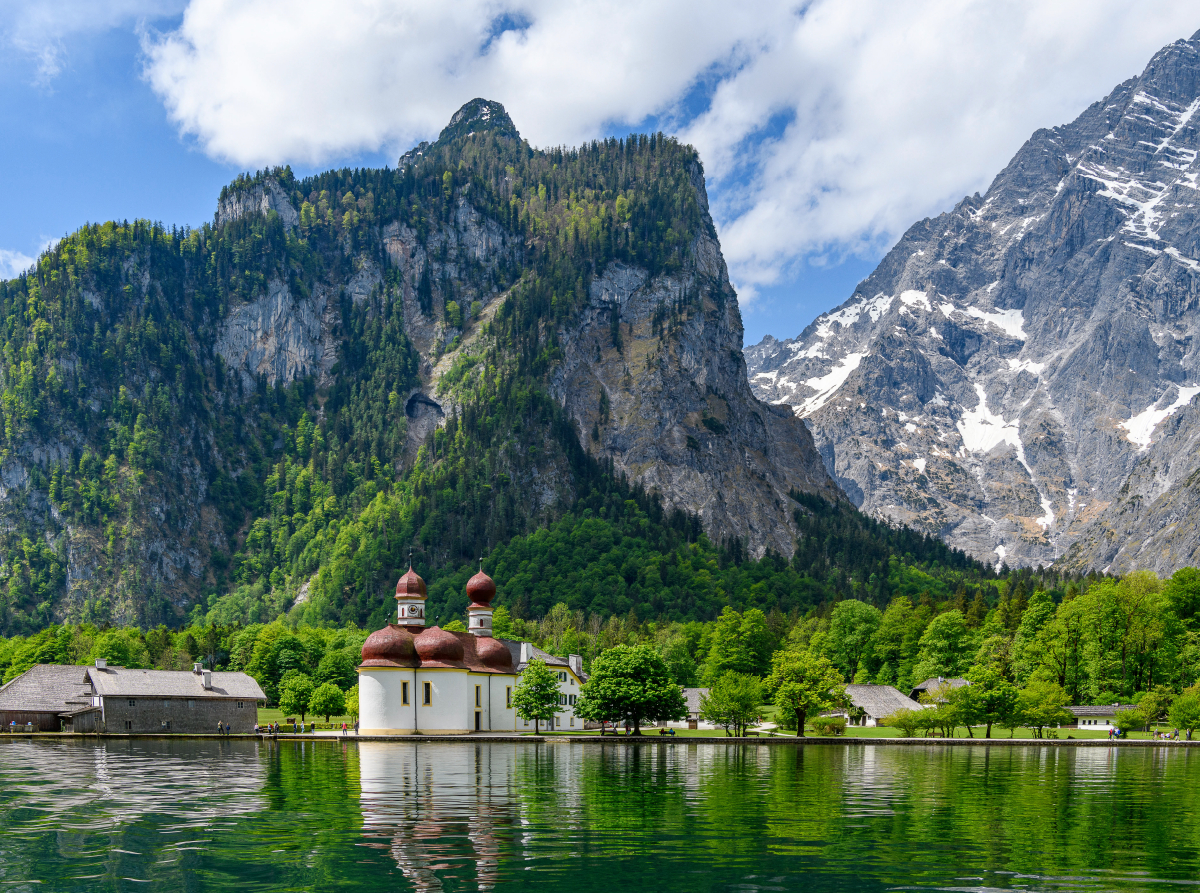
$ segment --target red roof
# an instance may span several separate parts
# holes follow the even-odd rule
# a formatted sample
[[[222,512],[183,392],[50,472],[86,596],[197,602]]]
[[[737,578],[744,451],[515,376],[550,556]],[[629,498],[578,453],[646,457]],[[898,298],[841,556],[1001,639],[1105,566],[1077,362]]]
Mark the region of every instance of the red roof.
[[[469,579],[466,588],[466,592],[471,603],[468,607],[477,607],[488,608],[496,593],[496,585],[490,576],[480,571]]]
[[[424,599],[427,595],[427,588],[424,580],[411,568],[399,579],[396,588],[396,595],[401,597],[418,598]]]
[[[516,673],[510,651],[504,643],[489,637],[477,637],[470,633],[447,631],[435,626],[419,630],[411,630],[395,624],[390,625],[371,634],[363,645],[361,667],[390,667],[410,669],[425,668],[457,668],[483,673]]]

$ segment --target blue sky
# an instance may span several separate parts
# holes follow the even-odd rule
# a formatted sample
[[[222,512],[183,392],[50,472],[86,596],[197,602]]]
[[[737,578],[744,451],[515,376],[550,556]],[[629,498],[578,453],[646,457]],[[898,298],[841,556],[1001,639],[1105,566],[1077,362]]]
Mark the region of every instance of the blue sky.
[[[479,94],[505,103],[520,131],[536,145],[565,144],[635,129],[660,128],[698,146],[704,158],[713,210],[742,309],[748,345],[767,334],[792,338],[819,313],[844,301],[908,225],[985,186],[1034,128],[1064,122],[1143,67],[1157,48],[1200,27],[1178,4],[1001,2],[980,5],[843,0],[738,5],[676,0],[611,7],[579,2],[465,0],[451,8],[429,0],[316,2],[312,0],[137,0],[49,5],[0,0],[0,167],[6,203],[0,218],[0,274],[12,274],[50,242],[87,221],[140,217],[193,226],[211,219],[220,187],[241,171],[286,162],[300,175],[334,166],[383,166],[419,139],[433,137],[459,104]]]

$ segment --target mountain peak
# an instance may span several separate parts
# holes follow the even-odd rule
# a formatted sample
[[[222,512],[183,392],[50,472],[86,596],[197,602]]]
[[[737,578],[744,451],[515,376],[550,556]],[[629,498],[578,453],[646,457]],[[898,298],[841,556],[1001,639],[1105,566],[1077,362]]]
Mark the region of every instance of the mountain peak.
[[[443,142],[467,135],[473,132],[490,131],[520,139],[520,135],[504,107],[501,103],[481,98],[475,98],[465,104],[452,116],[448,125],[440,133],[438,141]]]

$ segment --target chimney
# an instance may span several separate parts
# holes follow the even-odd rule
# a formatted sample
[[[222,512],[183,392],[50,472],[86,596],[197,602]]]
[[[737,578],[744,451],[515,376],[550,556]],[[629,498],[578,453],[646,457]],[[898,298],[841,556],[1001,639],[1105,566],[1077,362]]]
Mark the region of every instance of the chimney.
[[[520,659],[520,663],[527,664],[532,658],[532,647],[530,643],[526,642],[521,642]]]
[[[193,666],[193,674],[200,675],[202,671],[202,663],[196,661]]]
[[[205,690],[209,690],[212,688],[211,677],[211,670],[206,669],[202,671],[202,685]]]
[[[582,666],[582,656],[577,654],[570,654],[568,657],[568,664],[571,670],[577,677],[582,678],[583,673]]]
[[[107,663],[106,658],[96,658],[95,662],[95,666],[97,670],[102,670],[106,669]]]

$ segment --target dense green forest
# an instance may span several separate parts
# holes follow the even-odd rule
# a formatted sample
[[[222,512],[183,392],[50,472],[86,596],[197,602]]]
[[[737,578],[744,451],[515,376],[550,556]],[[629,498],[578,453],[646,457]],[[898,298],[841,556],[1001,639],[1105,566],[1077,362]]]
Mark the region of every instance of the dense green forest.
[[[0,461],[15,469],[0,534],[0,633],[28,635],[59,621],[96,626],[252,625],[282,616],[313,626],[376,626],[386,610],[381,597],[413,551],[431,584],[432,616],[453,617],[462,606],[461,584],[472,561],[486,554],[515,613],[539,618],[560,602],[591,616],[636,615],[678,622],[712,620],[725,606],[791,612],[852,595],[883,605],[896,591],[940,597],[964,585],[987,590],[996,575],[929,537],[870,522],[851,508],[793,493],[801,540],[795,558],[748,559],[743,542],[710,543],[696,518],[672,511],[589,455],[545,383],[562,350],[556,324],[577,310],[594,275],[613,259],[661,272],[684,268],[694,235],[712,228],[693,183],[702,173],[696,151],[656,133],[538,152],[517,138],[506,116],[496,127],[451,132],[399,169],[333,171],[300,180],[284,169],[241,178],[222,192],[222,200],[273,182],[299,210],[297,226],[286,226],[276,212],[248,214],[222,224],[182,230],[144,221],[87,225],[49,249],[28,274],[0,284]],[[359,303],[339,289],[337,362],[325,383],[314,374],[274,385],[226,366],[215,346],[224,318],[279,279],[297,296],[347,280],[368,259],[384,271],[383,283]],[[476,353],[460,357],[441,384],[456,408],[407,466],[401,462],[408,424],[404,399],[419,383],[420,357],[405,332],[399,301],[406,286],[430,309],[443,307],[450,349],[490,295],[500,301]],[[498,252],[492,265],[457,259],[456,276],[405,282],[382,246],[385,222],[412,228],[435,255],[464,200],[498,227],[515,249]],[[527,481],[547,467],[558,470],[558,500],[538,505],[527,499]],[[702,308],[700,294],[684,294],[655,319],[663,330]],[[710,282],[709,300],[733,300],[733,294]]]
[[[1121,579],[1101,578],[1065,579],[1052,572],[1015,571],[1006,581],[984,587],[924,588],[898,561],[893,564],[897,593],[882,607],[852,597],[803,610],[798,606],[785,610],[764,592],[763,607],[725,608],[712,620],[679,622],[663,618],[641,620],[636,613],[590,613],[558,601],[539,617],[524,616],[520,599],[497,607],[494,622],[496,636],[529,640],[555,655],[583,654],[586,667],[601,651],[622,644],[649,644],[659,652],[680,685],[708,684],[728,672],[767,676],[774,655],[783,650],[807,650],[830,660],[846,681],[891,684],[906,692],[917,683],[935,676],[958,677],[983,668],[1021,687],[1042,681],[1059,685],[1071,703],[1128,703],[1147,692],[1161,690],[1176,692],[1200,682],[1200,571],[1188,567],[1164,582],[1144,571]],[[274,701],[289,673],[301,673],[316,684],[331,682],[348,691],[357,682],[355,670],[367,630],[351,625],[334,629],[279,619],[269,623],[196,625],[177,630],[100,629],[92,625],[52,626],[30,636],[0,640],[0,672],[5,682],[37,663],[85,663],[100,657],[130,667],[188,668],[194,659],[219,668],[242,669],[255,676]],[[724,571],[715,563],[704,570],[719,582],[756,571],[730,563]],[[567,525],[577,533],[589,525]]]

